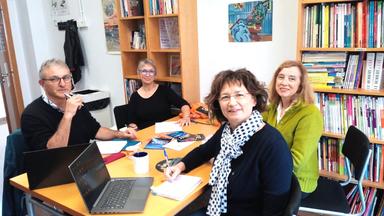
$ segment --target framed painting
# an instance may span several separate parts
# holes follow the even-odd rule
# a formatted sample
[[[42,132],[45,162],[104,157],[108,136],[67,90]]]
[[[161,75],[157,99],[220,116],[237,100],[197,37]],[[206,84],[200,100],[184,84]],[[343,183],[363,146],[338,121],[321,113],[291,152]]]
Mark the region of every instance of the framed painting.
[[[118,21],[118,17],[116,5],[114,0],[101,0],[102,4],[103,14],[106,43],[107,52],[110,54],[119,54],[120,48],[119,36]]]
[[[272,41],[272,0],[259,0],[257,1],[229,4],[228,9],[228,13],[229,21],[228,28],[229,34],[228,32],[230,42],[247,42],[268,41]]]

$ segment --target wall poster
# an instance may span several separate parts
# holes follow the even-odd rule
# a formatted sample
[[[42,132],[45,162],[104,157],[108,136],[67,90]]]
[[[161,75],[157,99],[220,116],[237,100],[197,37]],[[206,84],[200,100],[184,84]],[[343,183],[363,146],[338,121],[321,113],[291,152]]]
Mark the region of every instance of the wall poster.
[[[107,52],[110,54],[119,54],[120,48],[119,35],[118,22],[118,18],[117,9],[115,4],[115,0],[102,0],[103,17],[104,21],[104,26],[106,41]]]
[[[229,4],[228,9],[228,15],[229,21],[228,25],[229,35],[229,42],[249,42],[268,41],[272,41],[272,0],[259,0],[255,1]]]

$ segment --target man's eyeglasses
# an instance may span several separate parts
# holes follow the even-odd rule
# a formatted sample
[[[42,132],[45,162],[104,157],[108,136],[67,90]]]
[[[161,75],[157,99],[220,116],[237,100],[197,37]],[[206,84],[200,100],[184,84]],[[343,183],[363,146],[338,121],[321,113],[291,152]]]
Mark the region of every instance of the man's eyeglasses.
[[[246,93],[238,92],[240,93],[236,93],[231,95],[223,95],[219,97],[219,101],[225,103],[230,101],[232,97],[237,101],[238,101],[238,102],[243,100],[247,97],[245,96],[251,93]]]
[[[157,72],[154,70],[149,70],[143,69],[138,71],[141,72],[139,73],[146,75],[153,75]]]
[[[49,78],[45,78],[41,80],[52,82],[51,83],[57,84],[62,80],[66,83],[67,83],[71,82],[72,78],[72,75],[66,75],[62,77],[54,76]]]

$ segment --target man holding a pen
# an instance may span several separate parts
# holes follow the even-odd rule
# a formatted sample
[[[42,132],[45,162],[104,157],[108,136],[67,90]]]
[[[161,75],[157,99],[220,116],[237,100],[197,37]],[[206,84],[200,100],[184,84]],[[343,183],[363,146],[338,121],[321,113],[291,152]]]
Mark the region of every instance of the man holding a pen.
[[[132,139],[136,138],[134,129],[128,129],[124,131],[118,131],[103,127],[93,118],[88,110],[83,105],[82,96],[70,94],[73,87],[72,76],[67,65],[63,61],[56,59],[51,59],[44,62],[41,67],[39,73],[40,78],[39,83],[44,91],[42,95],[26,107],[21,118],[21,129],[30,150],[36,150],[40,149],[61,147],[89,142],[91,139],[110,140],[116,138],[127,138]]]

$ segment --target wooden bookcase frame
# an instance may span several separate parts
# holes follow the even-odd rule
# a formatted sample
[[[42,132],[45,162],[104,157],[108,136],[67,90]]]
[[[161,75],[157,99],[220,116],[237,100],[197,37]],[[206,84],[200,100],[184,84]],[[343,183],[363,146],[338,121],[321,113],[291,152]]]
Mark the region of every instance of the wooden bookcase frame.
[[[299,0],[298,11],[298,22],[297,43],[297,47],[296,60],[301,61],[303,51],[304,52],[356,52],[384,52],[384,48],[320,48],[307,48],[303,47],[304,27],[303,29],[304,17],[304,10],[305,6],[318,4],[325,3],[347,3],[358,2],[355,0]],[[339,94],[360,95],[384,97],[384,90],[377,91],[373,90],[357,89],[326,89],[316,88],[314,92],[321,93],[332,93]],[[346,177],[337,173],[321,170],[319,175],[345,181]],[[384,189],[384,183],[372,182],[373,181],[364,180],[363,184],[366,186]],[[338,134],[326,132],[324,131],[322,135],[325,137],[340,139],[344,138],[345,134]],[[370,138],[370,142],[374,144],[379,144],[384,145],[384,140],[381,140]]]
[[[139,79],[136,71],[138,62],[145,58],[150,58],[155,62],[157,69],[157,74],[156,81],[162,82],[181,83],[182,95],[189,103],[200,102],[199,73],[198,48],[197,17],[197,0],[178,0],[178,10],[174,14],[154,15],[150,15],[150,9],[149,0],[143,0],[144,13],[143,16],[136,16],[122,17],[120,11],[120,0],[115,0],[116,5],[119,12],[119,32],[123,79]],[[168,49],[160,48],[160,37],[158,19],[171,18],[173,17],[178,19],[179,39],[180,47],[175,49]],[[146,49],[133,49],[130,44],[131,32],[137,30],[139,21],[144,23],[146,42]],[[181,76],[170,76],[169,71],[169,55],[180,55]]]

